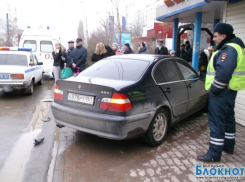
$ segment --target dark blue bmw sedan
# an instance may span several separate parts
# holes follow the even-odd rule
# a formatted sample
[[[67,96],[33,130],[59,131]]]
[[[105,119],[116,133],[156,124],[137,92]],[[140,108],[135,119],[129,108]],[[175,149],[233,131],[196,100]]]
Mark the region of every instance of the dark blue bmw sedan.
[[[144,142],[153,146],[161,145],[168,130],[172,125],[202,109],[207,105],[208,97],[208,92],[204,87],[204,81],[199,79],[197,72],[186,62],[179,58],[166,56],[152,55],[120,55],[106,58],[96,63],[75,77],[57,81],[54,92],[54,101],[52,104],[52,110],[56,123],[60,126],[67,126],[84,132],[111,139],[120,140],[131,138],[140,137]]]

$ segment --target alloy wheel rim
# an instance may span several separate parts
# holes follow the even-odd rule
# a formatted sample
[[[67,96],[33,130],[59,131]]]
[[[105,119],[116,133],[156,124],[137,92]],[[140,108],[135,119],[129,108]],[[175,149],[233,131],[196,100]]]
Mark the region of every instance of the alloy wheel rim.
[[[162,139],[164,136],[166,128],[166,118],[164,114],[161,113],[157,115],[155,119],[155,121],[153,127],[153,136],[156,141],[158,141],[162,140]]]

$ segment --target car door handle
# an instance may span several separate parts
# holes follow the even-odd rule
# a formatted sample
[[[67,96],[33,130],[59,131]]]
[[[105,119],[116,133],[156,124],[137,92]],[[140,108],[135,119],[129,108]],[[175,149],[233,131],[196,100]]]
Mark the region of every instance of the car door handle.
[[[171,88],[167,88],[163,91],[166,92],[170,93],[172,90]]]
[[[192,86],[192,84],[190,83],[186,86],[189,88],[193,87]]]

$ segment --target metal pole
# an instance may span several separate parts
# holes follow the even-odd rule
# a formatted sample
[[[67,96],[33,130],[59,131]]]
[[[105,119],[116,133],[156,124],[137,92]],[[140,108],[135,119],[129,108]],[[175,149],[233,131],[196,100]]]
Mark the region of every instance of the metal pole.
[[[7,33],[9,37],[9,22],[8,13],[6,14],[7,26]]]
[[[200,45],[201,35],[201,31],[202,17],[202,13],[200,12],[196,12],[195,17],[194,35],[193,49],[192,58],[192,65],[198,72],[199,56]]]
[[[172,42],[173,40],[172,46],[172,50],[173,50],[177,51],[175,49],[176,45],[177,33],[178,29],[179,19],[177,18],[175,18],[173,24],[173,36],[172,34],[173,39]],[[179,44],[178,46],[180,46]]]

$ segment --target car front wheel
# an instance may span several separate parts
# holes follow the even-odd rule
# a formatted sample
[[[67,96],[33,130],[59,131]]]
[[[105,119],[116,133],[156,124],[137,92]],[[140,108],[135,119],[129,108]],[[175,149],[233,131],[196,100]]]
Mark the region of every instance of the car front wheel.
[[[160,145],[163,141],[166,135],[168,128],[169,116],[168,112],[164,109],[159,109],[156,113],[153,119],[152,120],[150,125],[148,129],[146,134],[145,135],[142,139],[143,142],[152,146],[156,146]]]

